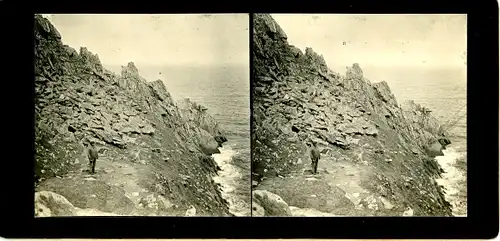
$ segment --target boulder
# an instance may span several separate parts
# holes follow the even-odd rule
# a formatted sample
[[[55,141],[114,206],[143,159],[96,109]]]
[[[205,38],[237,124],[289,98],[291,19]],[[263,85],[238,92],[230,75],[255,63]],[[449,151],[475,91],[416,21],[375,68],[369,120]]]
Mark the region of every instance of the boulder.
[[[436,141],[426,146],[425,147],[424,149],[427,155],[431,157],[441,156],[445,155],[444,154],[442,150],[443,150],[443,146],[437,141]]]
[[[147,208],[154,209],[158,210],[163,212],[171,210],[174,206],[174,204],[173,204],[163,196],[162,195],[148,194],[148,195],[144,197],[139,200],[139,204],[142,204],[142,206]]]
[[[218,147],[222,147],[222,144],[225,142],[227,142],[227,138],[225,136],[219,135],[217,136],[214,137],[214,138],[218,144]]]
[[[203,153],[207,155],[217,154],[221,153],[220,152],[219,148],[218,150],[219,144],[214,137],[204,130],[201,130],[197,133],[198,137],[198,143]]]
[[[38,217],[63,216],[74,216],[76,212],[74,206],[63,196],[53,192],[49,191],[41,191],[39,192],[35,192],[35,203],[34,201],[35,209],[35,216]]]
[[[254,201],[252,201],[252,216],[255,217],[261,217],[265,216],[266,212],[264,208],[261,205]]]
[[[66,198],[75,207],[84,209],[88,208],[95,209],[105,212],[109,212],[119,214],[129,214],[134,210],[135,204],[125,195],[125,191],[119,187],[113,186],[98,180],[93,180],[81,178],[67,179],[62,179],[56,178],[47,180],[40,184],[39,189],[41,191],[47,191],[54,192],[56,191]]]
[[[448,138],[442,137],[443,138],[439,138],[438,141],[442,146],[444,150],[445,149],[447,145],[451,144],[451,142]]]
[[[266,190],[254,190],[252,194],[254,202],[259,205],[263,208],[265,212],[265,216],[292,216],[291,211],[287,203],[279,196]]]

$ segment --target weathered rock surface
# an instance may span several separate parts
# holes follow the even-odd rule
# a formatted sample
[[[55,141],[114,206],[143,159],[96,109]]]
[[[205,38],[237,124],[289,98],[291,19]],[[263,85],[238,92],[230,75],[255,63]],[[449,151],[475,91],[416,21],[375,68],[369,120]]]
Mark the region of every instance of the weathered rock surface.
[[[39,217],[60,216],[73,216],[75,213],[75,208],[67,199],[62,196],[55,193],[46,191],[40,192],[35,192],[35,216]]]
[[[68,201],[65,197],[56,193],[48,191],[35,192],[35,217],[42,217],[65,216],[122,216],[115,213],[104,212],[94,209],[89,208],[85,209],[74,207],[72,203]]]
[[[434,180],[441,172],[438,163],[428,153],[429,144],[446,142],[438,139],[446,135],[438,121],[431,115],[429,110],[411,101],[399,105],[386,82],[373,83],[364,77],[361,67],[356,63],[347,69],[345,77],[329,70],[322,56],[307,48],[304,53],[287,42],[286,35],[269,14],[254,14],[253,53],[254,78],[252,84],[254,89],[252,143],[252,180],[259,183],[256,188],[275,192],[291,205],[301,208],[308,208],[317,204],[317,211],[335,214],[379,215],[400,215],[410,206],[416,215],[429,215],[446,216],[451,215],[450,205],[444,199],[443,192]],[[322,187],[297,177],[297,173],[303,174],[304,165],[309,165],[310,159],[306,153],[305,140],[316,141],[323,155],[318,165],[325,176],[332,174],[332,178],[319,179]],[[344,167],[360,172],[359,168],[370,169],[356,183],[340,188],[356,203],[348,210],[342,209],[324,193],[337,190],[325,181],[343,186],[339,179],[349,181],[347,174],[341,174]],[[305,191],[317,186],[317,198],[298,194],[294,196],[295,186],[288,183],[300,183]],[[372,197],[360,202],[358,190]],[[385,209],[380,197],[392,205],[390,209]],[[322,165],[332,169],[322,171]],[[279,187],[272,183],[283,183]]]
[[[293,216],[302,217],[330,217],[339,216],[330,213],[318,211],[318,210],[311,208],[304,208],[304,209],[292,206],[290,208]]]
[[[61,36],[50,22],[39,15],[35,15],[35,137],[36,159],[35,176],[39,191],[47,190],[62,194],[74,205],[79,208],[91,207],[102,211],[120,213],[115,209],[122,205],[122,213],[135,213],[139,207],[139,196],[132,203],[127,201],[127,196],[144,189],[144,193],[155,194],[141,202],[143,207],[170,209],[161,199],[167,196],[168,202],[178,206],[178,210],[186,210],[191,204],[198,210],[197,215],[229,215],[226,201],[222,199],[218,186],[210,178],[217,174],[217,165],[210,155],[218,152],[218,148],[227,140],[222,129],[204,107],[188,100],[175,103],[161,80],[149,82],[140,76],[139,71],[132,61],[123,67],[119,75],[103,68],[98,56],[84,47],[77,51],[61,42]],[[83,171],[87,162],[81,141],[84,137],[95,142],[101,157],[97,160],[95,181],[85,185]],[[96,194],[96,201],[88,198]],[[135,180],[136,186],[128,180]],[[116,202],[116,208],[109,203]]]
[[[254,205],[252,205],[256,207],[255,217],[260,215],[258,214],[263,212],[261,210],[265,211],[263,216],[292,216],[291,210],[286,202],[279,196],[275,194],[265,190],[256,190],[252,192]]]

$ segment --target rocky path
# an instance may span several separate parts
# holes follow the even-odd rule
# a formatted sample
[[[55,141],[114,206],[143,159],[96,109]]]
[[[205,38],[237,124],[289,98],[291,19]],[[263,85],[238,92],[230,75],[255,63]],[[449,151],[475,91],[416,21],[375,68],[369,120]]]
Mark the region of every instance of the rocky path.
[[[372,168],[362,163],[352,163],[347,160],[339,160],[337,161],[330,157],[325,157],[319,161],[318,174],[310,174],[310,164],[306,162],[296,171],[284,176],[264,180],[257,189],[266,190],[275,193],[283,198],[290,206],[293,216],[357,216],[378,215],[389,212],[394,206],[382,197],[373,194],[362,187],[362,183],[368,181],[368,178],[371,174]],[[383,210],[378,208],[383,206]]]
[[[186,210],[177,209],[178,207],[167,200],[164,196],[152,193],[145,188],[143,178],[152,173],[151,166],[142,161],[134,162],[123,159],[114,159],[103,154],[98,160],[96,166],[95,174],[88,173],[88,167],[85,161],[78,162],[74,164],[74,169],[63,176],[46,180],[38,187],[38,191],[51,191],[61,195],[67,199],[75,208],[71,214],[86,216],[114,216],[125,215],[154,216],[158,215],[165,216],[173,216],[184,215]]]

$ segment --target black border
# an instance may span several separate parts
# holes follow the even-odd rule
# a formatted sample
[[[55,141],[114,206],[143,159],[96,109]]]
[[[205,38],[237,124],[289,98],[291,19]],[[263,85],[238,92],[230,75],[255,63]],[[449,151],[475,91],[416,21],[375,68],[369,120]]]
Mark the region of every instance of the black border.
[[[237,4],[231,12],[289,12],[316,13],[328,11],[338,13],[468,13],[468,139],[468,203],[469,209],[467,218],[369,218],[166,218],[67,218],[33,219],[33,176],[31,172],[33,156],[33,103],[33,50],[33,12],[63,12],[70,13],[99,12],[118,13],[122,12],[163,13],[167,11],[188,12],[212,12],[227,8],[227,4],[182,2],[168,3],[163,7],[150,3],[128,5],[126,2],[105,4],[73,1],[64,3],[37,2],[22,4],[9,0],[2,0],[0,4],[0,13],[2,28],[2,79],[4,104],[2,121],[7,121],[3,129],[3,152],[10,155],[2,155],[2,187],[0,236],[7,238],[359,238],[474,238],[489,239],[498,235],[498,112],[498,4],[495,0],[449,1],[381,1],[317,2],[306,2],[259,5],[253,2],[256,9],[242,8],[244,3]],[[181,3],[186,3],[186,8],[180,9]],[[269,7],[259,9],[258,5]]]

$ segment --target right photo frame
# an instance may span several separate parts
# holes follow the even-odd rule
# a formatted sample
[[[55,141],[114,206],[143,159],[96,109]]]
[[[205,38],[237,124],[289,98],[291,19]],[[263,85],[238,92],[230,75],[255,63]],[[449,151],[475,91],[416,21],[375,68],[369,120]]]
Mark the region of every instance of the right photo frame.
[[[467,14],[389,14],[385,15],[363,14],[253,14],[251,95],[252,99],[251,133],[252,169],[252,216],[314,217],[355,216],[467,216]]]

